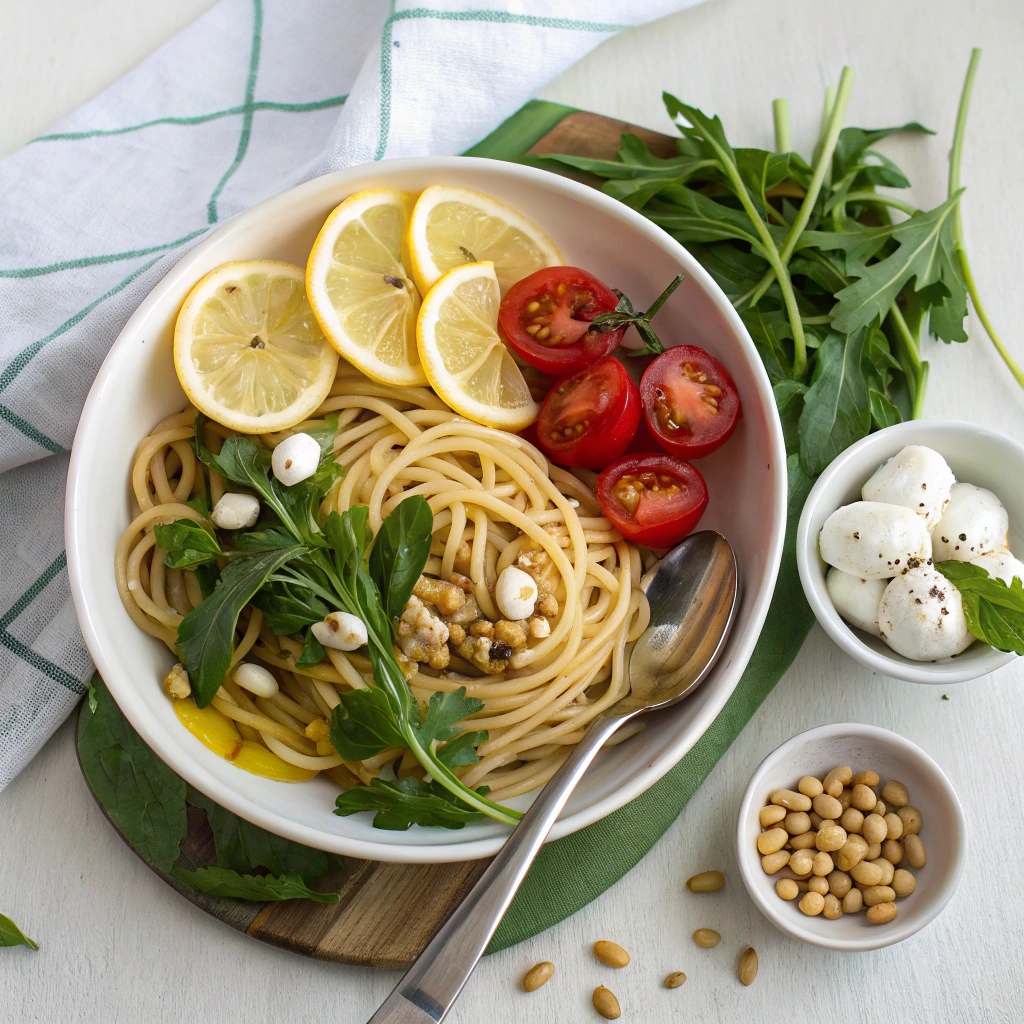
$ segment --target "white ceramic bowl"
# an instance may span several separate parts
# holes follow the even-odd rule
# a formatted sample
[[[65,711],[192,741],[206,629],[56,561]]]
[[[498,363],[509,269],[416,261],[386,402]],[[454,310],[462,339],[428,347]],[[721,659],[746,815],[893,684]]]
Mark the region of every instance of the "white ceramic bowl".
[[[117,538],[129,521],[128,472],[136,446],[154,424],[186,404],[172,367],[172,327],[183,299],[200,276],[225,261],[252,258],[282,259],[303,265],[323,220],[339,202],[360,189],[386,185],[414,191],[439,182],[472,187],[499,197],[546,227],[568,258],[625,291],[642,310],[680,270],[687,278],[658,316],[659,333],[666,340],[704,345],[727,366],[742,396],[743,418],[729,443],[699,464],[712,496],[702,525],[725,534],[736,550],[743,582],[742,600],[728,645],[709,679],[672,717],[650,722],[646,731],[603,754],[578,788],[551,837],[562,837],[611,813],[657,782],[694,744],[725,704],[749,659],[769,607],[781,555],[786,515],[785,452],[769,382],[748,335],[724,294],[680,244],[632,210],[590,188],[541,170],[486,159],[433,158],[392,161],[357,167],[306,183],[267,201],[228,222],[185,257],[160,282],[130,319],[104,362],[85,407],[75,441],[67,486],[66,525],[69,575],[83,634],[98,668],[123,712],[150,747],[176,772],[221,805],[268,830],[307,845],[362,858],[403,862],[461,861],[493,855],[503,843],[507,829],[488,820],[454,831],[415,827],[404,833],[373,829],[368,813],[343,818],[332,814],[337,787],[325,779],[291,786],[247,774],[210,752],[180,726],[159,684],[174,659],[164,646],[137,629],[123,609],[115,587],[113,561]]]
[[[1016,657],[977,642],[958,656],[936,662],[917,662],[901,656],[878,638],[846,623],[835,609],[824,584],[828,567],[818,551],[818,535],[827,518],[839,507],[860,499],[862,486],[879,466],[908,445],[923,445],[938,451],[946,460],[958,480],[988,488],[999,497],[1009,514],[1010,546],[1019,556],[1024,550],[1024,446],[1010,438],[974,424],[953,421],[927,420],[901,423],[868,435],[839,455],[818,478],[805,503],[798,526],[796,548],[799,573],[804,592],[817,619],[829,636],[849,655],[879,674],[919,683],[952,684],[985,675],[1005,665]]]
[[[769,754],[754,773],[741,802],[737,830],[737,855],[744,884],[763,915],[784,933],[810,944],[842,951],[866,951],[899,942],[923,928],[938,916],[956,889],[966,855],[966,823],[960,802],[948,779],[933,759],[909,740],[882,728],[856,724],[834,724],[802,732]],[[878,773],[883,783],[895,779],[907,785],[911,804],[922,812],[921,838],[928,856],[924,868],[912,869],[918,883],[914,893],[897,901],[898,917],[887,925],[871,925],[864,913],[844,915],[837,920],[805,916],[795,901],[783,901],[775,891],[775,882],[786,874],[766,875],[755,843],[761,830],[758,815],[772,793],[781,788],[795,789],[800,778],[808,774],[820,778],[837,765],[850,765],[855,772],[870,769]]]

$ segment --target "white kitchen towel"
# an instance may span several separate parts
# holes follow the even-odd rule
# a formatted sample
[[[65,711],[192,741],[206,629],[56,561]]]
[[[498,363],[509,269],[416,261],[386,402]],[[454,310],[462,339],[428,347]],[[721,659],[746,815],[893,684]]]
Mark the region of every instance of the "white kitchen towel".
[[[314,175],[381,158],[462,153],[515,111],[541,87],[615,32],[692,5],[699,0],[428,0],[421,6],[401,0],[224,0],[105,92],[0,164],[0,790],[21,770],[78,702],[92,669],[70,599],[63,540],[63,494],[68,458],[80,411],[99,365],[130,314],[175,261],[220,223],[255,203]]]

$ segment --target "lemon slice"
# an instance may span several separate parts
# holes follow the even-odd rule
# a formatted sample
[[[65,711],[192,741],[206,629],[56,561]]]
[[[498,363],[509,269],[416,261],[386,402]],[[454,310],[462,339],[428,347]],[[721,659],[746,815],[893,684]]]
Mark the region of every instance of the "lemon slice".
[[[209,417],[234,430],[246,433],[266,433],[284,430],[310,417],[328,394],[335,377],[339,357],[325,339],[306,299],[303,268],[282,262],[255,260],[226,263],[210,272],[193,287],[177,318],[174,340],[174,364],[179,380],[191,403]]]
[[[451,408],[467,418],[491,427],[517,432],[533,422],[539,411],[521,372],[496,331],[500,296],[495,267],[489,262],[475,262],[459,266],[443,275],[425,297],[417,322],[417,339],[421,360],[432,388]]]
[[[424,296],[443,274],[464,263],[478,261],[492,261],[502,295],[517,281],[544,267],[563,264],[563,257],[549,237],[534,223],[503,203],[485,194],[466,188],[450,186],[430,186],[421,193],[413,210],[408,229],[408,246],[413,277]]]
[[[329,215],[314,243],[307,265],[306,282],[311,305],[328,339],[346,360],[377,382],[394,386],[421,386],[428,383],[417,354],[415,326],[421,298],[403,262],[404,234],[414,196],[389,187],[360,191],[343,202]]]

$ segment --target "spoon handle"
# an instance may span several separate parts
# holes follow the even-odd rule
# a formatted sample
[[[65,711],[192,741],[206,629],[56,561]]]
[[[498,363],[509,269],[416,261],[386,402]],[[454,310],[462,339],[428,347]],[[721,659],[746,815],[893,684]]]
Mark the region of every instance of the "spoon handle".
[[[479,961],[540,848],[572,792],[600,748],[613,733],[632,716],[598,717],[558,772],[547,783],[476,885],[425,949],[367,1024],[436,1024],[444,1018]]]

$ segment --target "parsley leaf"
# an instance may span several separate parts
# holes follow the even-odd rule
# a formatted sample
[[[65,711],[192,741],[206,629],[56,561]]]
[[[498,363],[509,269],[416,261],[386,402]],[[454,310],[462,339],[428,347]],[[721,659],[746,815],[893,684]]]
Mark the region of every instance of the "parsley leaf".
[[[935,568],[951,581],[960,594],[968,627],[973,636],[998,650],[1024,655],[1024,581],[1015,576],[1009,586],[1002,579],[991,577],[984,568],[959,561],[936,562]]]
[[[428,558],[432,539],[433,514],[426,499],[420,495],[414,495],[401,501],[385,519],[375,539],[369,561],[369,572],[377,585],[386,615],[393,619],[401,615]]]
[[[375,687],[340,694],[340,703],[333,710],[330,725],[330,737],[332,745],[346,761],[360,761],[374,756],[388,747],[406,747],[406,741],[386,693]]]
[[[214,562],[223,552],[215,536],[197,523],[188,519],[180,519],[168,524],[155,524],[154,531],[157,543],[166,553],[164,561],[168,567],[192,569],[199,565]]]

